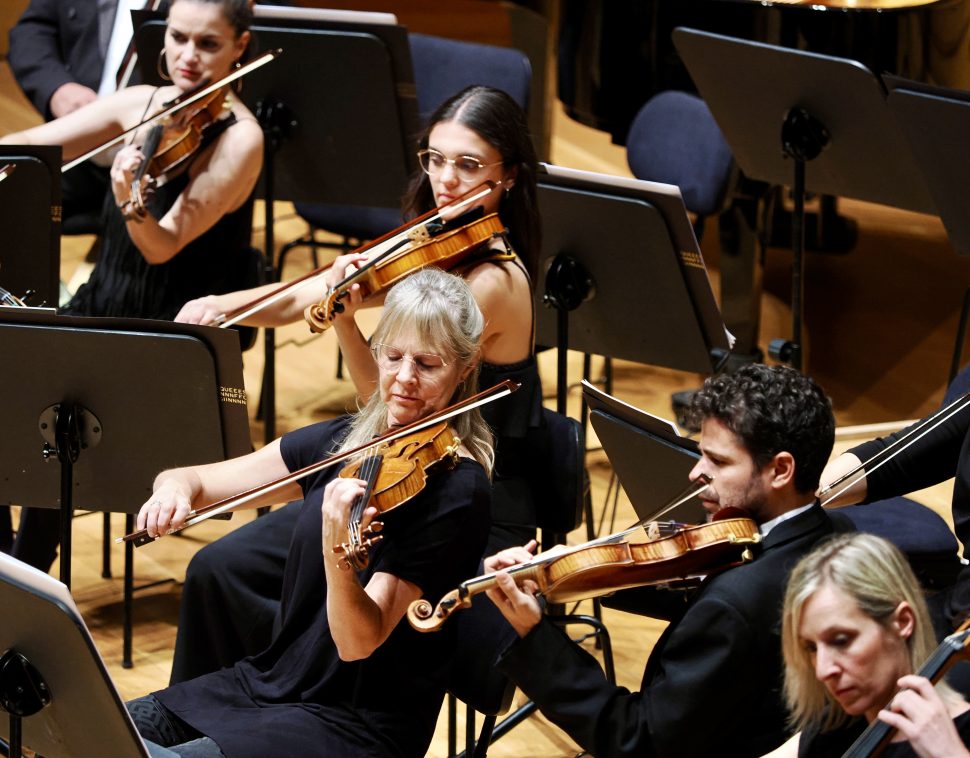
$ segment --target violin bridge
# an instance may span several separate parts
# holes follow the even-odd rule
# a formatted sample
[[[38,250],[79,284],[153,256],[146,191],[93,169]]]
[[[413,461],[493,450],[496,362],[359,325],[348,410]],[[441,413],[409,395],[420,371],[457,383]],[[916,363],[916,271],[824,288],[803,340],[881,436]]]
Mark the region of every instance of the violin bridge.
[[[431,240],[431,236],[424,224],[420,224],[407,232],[407,238],[416,245],[424,244]]]

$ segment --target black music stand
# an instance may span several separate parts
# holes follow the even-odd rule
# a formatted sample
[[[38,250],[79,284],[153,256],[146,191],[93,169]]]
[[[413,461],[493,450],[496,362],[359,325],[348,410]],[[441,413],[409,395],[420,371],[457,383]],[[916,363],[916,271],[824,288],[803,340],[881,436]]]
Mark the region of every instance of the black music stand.
[[[4,473],[0,480],[0,502],[61,510],[61,582],[70,587],[71,561],[71,520],[74,508],[126,513],[126,531],[132,531],[134,515],[150,494],[154,477],[164,468],[221,460],[251,452],[251,445],[238,335],[214,328],[151,320],[59,316],[45,309],[0,308],[0,351],[17,359],[6,361],[0,376],[0,415],[4,420],[4,434],[0,436],[0,460],[4,460]],[[129,667],[133,552],[125,545],[125,665]],[[59,468],[48,461],[57,458]]]
[[[261,196],[265,199],[266,256],[269,282],[280,279],[272,260],[275,248],[273,200],[309,201],[332,204],[396,207],[412,172],[417,168],[412,142],[418,131],[417,102],[407,32],[391,14],[257,6],[253,33],[258,49],[282,48],[282,56],[245,78],[241,95],[263,126],[265,155]],[[156,16],[136,26],[136,41],[145,81],[158,82],[154,66],[163,41],[164,21]],[[275,342],[273,329],[266,329],[264,382],[261,402],[267,443],[275,438]]]
[[[114,756],[118,758],[147,758],[148,751],[111,679],[67,588],[46,574],[8,556],[0,554],[0,607],[4,608],[4,622],[0,627],[0,710],[9,713],[9,719],[0,719],[0,733],[9,741],[9,755],[20,757],[22,744],[49,758],[68,758],[72,756]]]
[[[967,214],[966,197],[970,159],[964,146],[970,126],[970,93],[939,89],[934,91],[923,86],[918,90],[910,88],[910,83],[890,82],[893,88],[888,97],[889,110],[895,115],[917,160],[951,242],[960,255],[970,255],[970,219]]]
[[[4,240],[0,254],[0,286],[19,298],[32,292],[28,299],[31,305],[46,304],[55,308],[59,300],[61,206],[61,146],[27,146],[1,145],[0,150],[0,167],[12,166],[0,183],[0,232]]]
[[[558,346],[558,411],[565,414],[567,347],[579,351],[699,373],[712,373],[727,358],[731,344],[714,300],[704,263],[678,187],[544,165],[538,179],[539,204],[543,215],[543,245],[535,297],[538,344]]]
[[[795,207],[793,216],[792,341],[776,348],[780,358],[801,369],[802,304],[803,300],[804,192],[851,197],[932,214],[937,210],[907,143],[889,110],[884,90],[876,75],[856,61],[747,41],[680,27],[673,32],[674,43],[698,89],[715,118],[746,177],[793,188]]]
[[[638,517],[646,521],[652,520],[660,509],[683,491],[688,481],[688,474],[700,456],[697,443],[678,434],[674,425],[623,402],[583,381],[583,397],[589,409],[591,423]],[[692,500],[679,506],[666,514],[665,518],[686,523],[703,523],[708,515],[698,501]]]

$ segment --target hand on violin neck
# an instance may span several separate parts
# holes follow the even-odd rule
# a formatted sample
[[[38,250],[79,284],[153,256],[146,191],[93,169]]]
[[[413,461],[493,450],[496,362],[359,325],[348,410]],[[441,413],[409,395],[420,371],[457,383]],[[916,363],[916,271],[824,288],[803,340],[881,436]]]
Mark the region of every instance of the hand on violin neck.
[[[333,553],[333,547],[348,542],[348,525],[352,508],[359,497],[363,496],[367,485],[363,480],[352,478],[336,478],[325,487],[321,509],[322,517],[322,541],[324,554],[328,563],[343,569],[344,560],[339,553]],[[377,508],[369,506],[363,510],[359,527],[361,532],[366,531],[378,514]]]
[[[520,637],[524,637],[542,620],[542,607],[535,596],[539,588],[532,580],[524,580],[520,586],[507,571],[499,571],[495,576],[495,585],[485,592]]]
[[[538,544],[536,540],[530,540],[526,545],[507,548],[495,554],[484,559],[484,567],[487,573],[492,573],[518,565],[529,561],[534,557]]]

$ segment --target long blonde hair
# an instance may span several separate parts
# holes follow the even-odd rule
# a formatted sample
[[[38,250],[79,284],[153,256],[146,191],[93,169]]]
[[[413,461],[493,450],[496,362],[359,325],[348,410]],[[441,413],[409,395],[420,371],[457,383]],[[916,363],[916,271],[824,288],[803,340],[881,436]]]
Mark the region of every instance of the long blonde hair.
[[[410,275],[388,291],[382,315],[372,338],[373,343],[393,343],[398,335],[409,331],[429,340],[429,346],[449,363],[472,369],[458,386],[449,404],[463,400],[477,393],[478,361],[484,318],[465,280],[436,268],[429,267]],[[451,419],[451,424],[472,456],[491,475],[494,457],[492,432],[476,408]],[[340,452],[362,445],[387,430],[387,409],[377,390],[354,417],[348,435],[340,446]]]
[[[903,600],[913,608],[916,628],[906,641],[910,670],[915,673],[937,647],[927,608],[920,586],[906,558],[891,542],[871,534],[855,533],[838,536],[824,542],[799,561],[790,576],[785,595],[782,619],[782,647],[785,664],[785,693],[792,727],[799,731],[812,726],[828,731],[848,721],[849,717],[817,678],[809,653],[799,641],[798,632],[805,603],[824,586],[830,585],[855,600],[860,610],[882,626],[888,626],[895,610]],[[937,686],[944,695],[950,690],[943,684]]]

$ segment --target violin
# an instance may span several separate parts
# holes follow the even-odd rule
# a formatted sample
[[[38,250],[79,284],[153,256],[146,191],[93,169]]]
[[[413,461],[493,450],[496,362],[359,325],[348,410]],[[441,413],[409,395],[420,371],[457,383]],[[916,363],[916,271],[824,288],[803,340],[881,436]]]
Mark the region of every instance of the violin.
[[[204,131],[219,119],[230,107],[227,90],[216,90],[173,115],[168,116],[152,126],[141,149],[145,157],[131,181],[130,198],[122,207],[122,212],[143,216],[146,212],[146,200],[156,187],[162,177],[170,178],[186,168],[190,158],[196,154],[201,146]]]
[[[562,551],[539,555],[534,560],[506,569],[518,585],[529,579],[537,585],[541,594],[552,603],[570,602],[608,594],[631,587],[694,579],[752,560],[751,546],[760,542],[759,526],[739,509],[725,508],[710,523],[692,526],[654,523],[647,525],[650,541],[633,543],[623,539],[632,529]],[[410,605],[407,615],[412,627],[421,632],[437,631],[454,611],[470,606],[473,597],[495,586],[495,574],[487,574],[464,582],[460,587],[446,594],[434,609],[427,600],[419,599]],[[694,495],[711,482],[704,476],[702,487],[694,489]]]
[[[935,684],[943,677],[952,665],[961,660],[970,659],[970,619],[967,619],[956,631],[945,638],[920,669],[918,675],[926,678]],[[876,718],[844,753],[842,758],[873,758],[881,754],[890,741],[897,729]]]
[[[329,290],[322,301],[305,309],[305,317],[313,332],[322,332],[331,326],[335,317],[344,309],[342,299],[348,296],[352,285],[358,284],[364,298],[386,290],[411,273],[428,265],[435,265],[448,270],[462,261],[482,244],[505,233],[505,228],[496,213],[491,213],[475,221],[435,237],[429,237],[412,246],[397,250],[394,254],[369,262],[349,275]],[[513,258],[512,253],[508,252],[506,257]]]
[[[70,170],[81,163],[122,141],[131,134],[140,128],[151,125],[213,93],[221,90],[227,85],[275,59],[282,53],[282,49],[273,49],[265,52],[248,63],[211,83],[202,86],[191,92],[185,93],[166,104],[160,111],[123,131],[85,153],[63,164],[61,168],[62,173]]]
[[[432,225],[437,223],[446,211],[458,212],[471,206],[501,188],[501,181],[487,181],[441,207],[430,211],[392,230],[381,237],[350,251],[355,254],[367,254],[370,259],[357,273],[364,271],[368,265],[376,265],[387,258],[405,253],[411,246],[430,240],[432,236]],[[266,307],[286,297],[297,290],[318,280],[330,270],[330,263],[280,286],[272,291],[218,317],[212,322],[223,328],[233,326]],[[342,307],[338,299],[332,308]],[[344,291],[354,282],[350,280]],[[467,253],[475,248],[469,247]]]
[[[278,479],[199,508],[191,512],[183,524],[168,533],[175,533],[213,517],[229,512],[304,478],[337,464],[349,460],[369,449],[392,442],[434,426],[455,416],[504,397],[517,390],[520,385],[510,380],[505,380],[490,388],[417,421],[386,433],[364,445],[343,452],[309,465]],[[155,538],[149,535],[147,529],[141,529],[118,538],[115,542],[132,542],[136,548],[153,542]]]
[[[373,521],[364,530],[360,528],[365,507],[374,506],[383,514],[409,501],[425,488],[428,473],[433,469],[455,467],[459,461],[460,439],[445,421],[390,442],[371,448],[364,457],[344,467],[339,474],[340,477],[361,479],[367,483],[364,493],[355,500],[351,507],[347,525],[348,541],[333,547],[334,553],[341,556],[340,568],[362,570],[368,566],[368,549],[382,539],[383,521]]]

